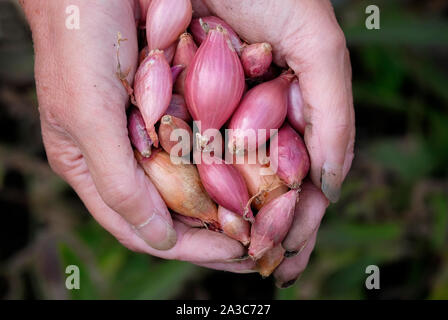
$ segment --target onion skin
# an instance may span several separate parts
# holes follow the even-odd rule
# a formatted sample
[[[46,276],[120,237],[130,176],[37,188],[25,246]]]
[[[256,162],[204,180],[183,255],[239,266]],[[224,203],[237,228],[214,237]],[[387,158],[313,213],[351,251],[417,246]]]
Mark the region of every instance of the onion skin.
[[[161,50],[168,48],[178,38],[181,33],[185,31],[190,23],[192,16],[192,8],[190,0],[152,0],[147,12],[146,23],[147,42],[150,50],[160,49]]]
[[[266,143],[270,136],[270,129],[279,129],[285,120],[287,113],[288,92],[290,86],[290,82],[294,76],[290,74],[284,74],[279,77],[271,81],[263,83],[249,90],[243,99],[240,105],[233,115],[229,123],[228,129],[233,129],[229,134],[229,150],[239,152],[246,150],[253,151],[255,147],[259,147]],[[251,134],[255,134],[257,142],[256,146],[248,145],[248,141],[245,137]],[[259,136],[257,131],[261,129],[266,130],[266,135]]]
[[[303,136],[305,131],[306,124],[304,116],[304,103],[299,82],[296,78],[292,83],[289,91],[288,102],[288,107],[287,118],[292,127]]]
[[[197,52],[190,66],[189,65],[185,85],[185,99],[189,110],[194,120],[201,121],[201,133],[208,129],[219,129],[225,124],[237,107],[243,93],[245,84],[244,76],[244,72],[239,58],[229,41],[226,30],[218,26],[217,28],[209,31],[206,39]]]
[[[249,194],[244,179],[235,167],[219,159],[215,159],[215,162],[208,164],[204,161],[197,163],[197,166],[203,186],[208,193],[215,202],[227,209],[238,214],[249,221],[253,221],[254,218],[251,209],[246,207],[249,200]]]
[[[241,59],[244,70],[247,77],[252,78],[260,77],[268,71],[273,59],[272,50],[272,46],[267,43],[258,43],[254,44],[245,46],[243,50],[241,55]]]
[[[163,51],[163,53],[165,57],[168,64],[171,65],[171,64],[173,60],[177,44],[178,43],[173,43],[173,44]],[[148,46],[146,46],[140,51],[139,56],[139,65],[141,64],[148,55],[150,51]]]
[[[147,158],[151,155],[151,150],[152,142],[146,130],[145,123],[141,114],[139,110],[135,107],[131,107],[128,118],[128,130],[131,143],[135,147],[142,157]]]
[[[184,99],[181,95],[177,94],[173,94],[168,108],[166,112],[167,115],[171,115],[180,119],[181,119],[187,123],[191,123],[192,122],[192,118],[189,112]]]
[[[158,147],[158,138],[154,126],[165,113],[169,105],[172,94],[172,76],[170,67],[161,51],[156,50],[149,53],[136,72],[134,83],[134,94],[137,105],[141,112],[145,122],[148,133],[155,146]]]
[[[249,254],[254,260],[258,260],[269,250],[280,244],[286,236],[293,221],[295,207],[298,197],[297,191],[292,190],[287,193],[275,199],[262,208],[257,215],[251,230],[251,243],[249,247]]]
[[[185,156],[191,152],[192,146],[192,138],[193,134],[191,129],[189,125],[181,119],[175,117],[170,115],[164,115],[161,120],[158,132],[159,140],[162,147],[168,154],[171,154],[172,148],[180,143],[188,143],[188,153],[183,154],[181,149],[176,156],[180,157]],[[172,132],[177,129],[185,130],[188,134],[190,138],[189,142],[179,141],[171,141],[171,136]]]
[[[163,50],[165,57],[169,65],[171,65],[173,61],[177,46],[177,42],[175,42]]]
[[[171,67],[172,78],[172,82],[175,83],[181,73],[184,71],[185,67],[184,65],[175,65]]]
[[[174,92],[184,95],[185,91],[185,81],[189,66],[193,60],[198,49],[198,48],[194,41],[192,37],[189,33],[183,33],[180,37],[175,54],[173,62],[176,65],[184,65],[185,69],[180,75],[178,79],[174,85]]]
[[[273,167],[277,168],[277,174],[283,182],[287,184],[292,189],[299,189],[303,180],[309,172],[310,166],[310,161],[308,152],[301,136],[286,122],[279,131],[277,136],[273,138],[278,143],[272,143],[270,151],[271,156],[270,160]]]
[[[232,28],[231,26],[221,19],[215,16],[207,16],[209,17],[204,17],[191,20],[190,29],[192,34],[195,41],[200,46],[206,38],[207,34],[203,27],[203,23],[206,23],[211,30],[219,26],[221,26],[228,32],[230,40],[234,48],[239,55],[241,54],[243,47],[243,43],[239,37]]]
[[[263,166],[259,163],[251,164],[248,163],[247,156],[245,156],[244,163],[239,164],[235,160],[233,165],[239,172],[245,181],[250,195],[253,199],[252,206],[258,210],[276,198],[288,192],[288,188],[273,171]],[[261,175],[261,170],[271,172],[271,174]]]
[[[141,157],[137,152],[136,157],[142,167],[159,192],[168,207],[177,213],[189,217],[199,219],[205,223],[212,225],[215,228],[220,229],[217,214],[217,207],[205,191],[203,187],[197,170],[195,166],[191,164],[175,164],[171,162],[170,155],[163,151],[156,150],[151,157],[146,159]]]
[[[204,226],[204,224],[200,219],[194,218],[189,217],[181,215],[176,213],[172,213],[172,217],[177,220],[181,222],[190,227],[197,228],[203,228]]]
[[[269,277],[281,263],[284,259],[284,255],[286,250],[280,244],[267,251],[256,263],[258,271],[263,278]]]
[[[248,221],[247,221],[238,214],[226,209],[220,205],[218,208],[218,219],[223,232],[229,237],[236,240],[241,242],[245,246],[249,245],[250,241],[250,225]]]

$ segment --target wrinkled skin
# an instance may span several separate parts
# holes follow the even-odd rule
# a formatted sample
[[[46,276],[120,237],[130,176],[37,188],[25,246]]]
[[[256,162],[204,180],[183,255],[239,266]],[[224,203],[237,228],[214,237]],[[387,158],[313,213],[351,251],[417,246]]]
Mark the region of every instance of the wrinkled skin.
[[[116,47],[118,30],[127,40],[120,45],[121,71],[128,72],[127,79],[131,84],[136,69],[138,53],[135,16],[139,14],[138,0],[113,0],[97,2],[78,0],[21,0],[33,33],[36,61],[35,74],[44,143],[51,168],[73,187],[95,219],[129,249],[165,258],[189,261],[205,267],[242,273],[251,272],[255,266],[251,260],[238,260],[244,253],[244,249],[238,242],[211,231],[190,228],[179,222],[172,221],[157,192],[135,160],[128,137],[125,111],[128,100],[127,93],[116,75],[117,68]],[[195,15],[208,10],[226,21],[248,42],[268,42],[272,44],[276,63],[290,66],[299,77],[305,103],[305,116],[306,120],[305,141],[311,157],[311,180],[305,183],[293,225],[284,243],[288,251],[298,253],[284,260],[274,273],[280,288],[292,284],[304,269],[314,246],[317,230],[329,201],[337,201],[341,184],[351,166],[355,133],[351,83],[351,68],[344,36],[336,20],[329,0],[242,0],[193,0]],[[64,11],[68,5],[77,5],[80,9],[80,30],[70,30],[64,27],[67,15]]]

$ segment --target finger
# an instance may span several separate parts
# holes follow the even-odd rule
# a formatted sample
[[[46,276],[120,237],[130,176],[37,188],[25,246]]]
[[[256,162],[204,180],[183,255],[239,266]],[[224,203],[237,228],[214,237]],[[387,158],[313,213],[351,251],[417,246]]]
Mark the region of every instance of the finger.
[[[309,181],[306,181],[302,187],[299,197],[299,201],[296,206],[294,219],[289,232],[282,244],[283,248],[290,254],[300,251],[306,243],[313,235],[319,226],[328,204],[328,200],[316,186]]]
[[[285,258],[278,268],[275,270],[274,275],[276,282],[277,287],[282,288],[287,288],[293,285],[299,277],[303,272],[308,264],[309,258],[314,248],[316,240],[317,230],[311,238],[302,251],[298,255],[289,258]]]
[[[174,222],[174,228],[178,234],[178,239],[174,247],[168,250],[158,250],[151,247],[137,235],[134,228],[120,215],[104,203],[99,194],[88,171],[87,166],[82,158],[71,164],[73,168],[69,173],[67,181],[71,184],[92,215],[102,226],[119,240],[125,246],[134,251],[147,253],[161,258],[188,261],[194,261],[197,263],[213,263],[229,261],[242,257],[245,253],[244,247],[238,242],[227,237],[222,234],[204,229],[190,228],[179,222]]]
[[[321,188],[323,192],[330,201],[335,202],[339,199],[341,186],[344,176],[344,168],[346,169],[350,161],[346,160],[354,129],[353,103],[351,92],[351,73],[350,62],[344,36],[333,14],[322,14],[329,12],[325,7],[329,5],[326,1],[317,1],[308,9],[316,14],[316,19],[309,25],[303,26],[309,31],[310,39],[298,39],[298,42],[287,55],[287,63],[293,68],[299,79],[305,104],[304,113],[306,124],[305,139],[311,158],[311,177],[314,183]],[[301,41],[307,41],[306,49]]]
[[[170,249],[176,243],[176,233],[168,210],[163,200],[150,180],[146,176],[135,160],[126,129],[126,117],[124,107],[121,114],[109,112],[105,109],[92,107],[93,119],[100,118],[103,125],[95,124],[92,120],[84,119],[76,124],[77,130],[72,133],[80,148],[97,191],[106,205],[119,214],[128,222],[148,245],[160,250]]]
[[[253,260],[249,258],[250,259],[245,259],[244,261],[240,261],[228,263],[194,263],[199,266],[204,267],[211,269],[230,272],[235,273],[245,274],[248,273],[256,273],[256,264]]]

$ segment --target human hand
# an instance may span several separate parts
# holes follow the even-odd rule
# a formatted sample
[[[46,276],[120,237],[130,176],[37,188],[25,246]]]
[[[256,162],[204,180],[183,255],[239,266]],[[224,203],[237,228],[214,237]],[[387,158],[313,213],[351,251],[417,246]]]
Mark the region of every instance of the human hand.
[[[351,66],[344,35],[337,22],[330,1],[326,0],[306,0],[298,1],[290,0],[276,1],[272,0],[240,1],[202,0],[213,14],[225,20],[244,39],[250,43],[267,42],[272,45],[276,63],[282,66],[286,64],[293,69],[299,79],[305,104],[304,115],[306,123],[305,140],[311,161],[311,181],[304,184],[299,203],[296,210],[294,223],[283,245],[291,257],[284,260],[274,273],[279,287],[290,286],[304,269],[314,246],[317,231],[329,200],[334,202],[338,200],[342,183],[350,168],[353,158],[355,131],[351,81]]]
[[[49,162],[52,168],[72,186],[95,219],[129,249],[168,259],[177,259],[226,270],[226,261],[232,261],[244,255],[243,245],[221,234],[207,230],[192,229],[177,221],[173,222],[166,206],[156,189],[136,162],[129,140],[127,130],[126,107],[129,97],[117,75],[118,69],[117,50],[119,45],[120,71],[131,85],[134,77],[138,53],[136,24],[134,16],[136,1],[111,0],[106,2],[46,0],[38,1],[21,1],[31,26],[35,48],[35,74],[43,138]],[[78,5],[80,16],[80,28],[72,30],[65,28],[66,8],[70,5]],[[232,265],[232,270],[242,272],[252,269],[252,262],[246,261]],[[118,31],[126,41],[117,42]]]

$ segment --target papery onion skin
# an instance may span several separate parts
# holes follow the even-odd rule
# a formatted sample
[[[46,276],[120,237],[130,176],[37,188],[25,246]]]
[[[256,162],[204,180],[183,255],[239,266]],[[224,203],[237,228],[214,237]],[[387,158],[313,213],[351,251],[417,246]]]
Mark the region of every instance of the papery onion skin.
[[[165,57],[168,64],[171,65],[171,64],[173,60],[177,44],[176,42],[175,42],[163,51],[163,53]],[[150,51],[148,46],[146,46],[140,51],[139,56],[139,65],[141,64],[148,55]]]
[[[193,134],[191,129],[189,125],[181,119],[175,117],[170,115],[164,115],[160,122],[158,133],[160,144],[165,151],[169,154],[171,154],[173,147],[181,143],[186,146],[181,150],[179,150],[178,154],[174,155],[180,157],[188,155],[191,151],[192,147],[192,138]],[[180,129],[185,131],[188,135],[190,141],[171,141],[171,136],[172,132],[177,129]],[[181,153],[185,148],[185,154]]]
[[[185,216],[173,212],[172,215],[173,218],[181,222],[190,227],[195,228],[201,228],[205,227],[204,223],[199,219]]]
[[[158,49],[162,50],[168,48],[187,28],[192,18],[192,8],[190,0],[152,0],[147,12],[146,23],[147,42],[150,50]]]
[[[156,147],[158,146],[158,138],[154,126],[165,113],[169,105],[172,94],[172,76],[170,67],[161,51],[156,50],[149,53],[136,72],[134,83],[134,94],[137,105],[140,110],[145,121],[147,130],[150,137]]]
[[[167,115],[171,115],[183,120],[184,121],[189,124],[192,122],[192,118],[189,112],[184,99],[182,95],[177,94],[173,94],[168,108],[166,112]]]
[[[176,66],[177,64],[185,66],[185,70],[181,73],[178,79],[174,85],[174,92],[184,95],[185,91],[185,81],[189,66],[193,60],[198,49],[198,48],[194,41],[192,37],[189,33],[185,33],[180,36],[173,62]]]
[[[250,242],[250,223],[244,219],[241,215],[233,212],[219,205],[218,210],[218,220],[223,231],[227,236],[231,238],[241,242],[246,247]]]
[[[297,191],[292,190],[287,193],[273,200],[262,208],[257,215],[251,230],[251,243],[249,247],[249,254],[254,260],[258,260],[269,250],[280,244],[286,236],[293,221],[295,207],[298,197]]]
[[[238,214],[248,220],[253,221],[253,214],[251,209],[246,207],[249,200],[249,194],[244,179],[238,171],[232,164],[228,164],[221,160],[216,158],[214,162],[209,164],[204,161],[199,161],[202,163],[197,163],[197,166],[203,186],[208,193],[215,202],[227,209]]]
[[[189,66],[185,83],[185,99],[189,110],[194,120],[201,121],[201,133],[208,129],[219,129],[225,124],[237,107],[243,93],[245,84],[244,73],[239,57],[231,45],[226,31],[222,27],[218,27],[210,31],[206,39],[197,52],[191,65]]]
[[[239,172],[245,181],[250,195],[253,199],[252,200],[251,205],[258,210],[276,198],[288,192],[288,188],[274,172],[269,168],[259,163],[249,164],[247,154],[240,162],[234,161],[233,165]]]
[[[184,71],[185,67],[184,65],[175,65],[171,67],[172,79],[173,83],[175,83],[181,73]]]
[[[270,161],[272,166],[277,169],[277,174],[283,182],[285,182],[290,188],[295,189],[300,188],[302,181],[308,173],[310,168],[310,161],[307,149],[303,140],[297,132],[286,122],[279,131],[277,136],[274,137],[276,143],[271,143],[270,150]]]
[[[300,87],[299,81],[296,78],[292,83],[289,91],[288,102],[288,107],[287,118],[292,127],[303,136],[305,131],[306,124],[304,116],[304,102]]]
[[[146,158],[151,155],[151,151],[152,141],[147,133],[145,123],[141,114],[139,110],[132,106],[128,116],[128,130],[130,139],[132,144],[142,156]]]
[[[229,133],[229,143],[228,148],[232,151],[241,152],[244,150],[252,150],[265,144],[269,138],[271,129],[279,129],[285,120],[287,114],[288,92],[293,75],[289,74],[282,74],[281,76],[271,81],[263,83],[249,90],[230,120],[228,128],[233,130]],[[252,134],[256,136],[256,145],[249,145],[246,137]],[[266,135],[259,135],[260,128],[266,130]]]
[[[211,225],[215,228],[219,229],[219,224],[217,214],[217,207],[205,191],[203,187],[197,170],[195,166],[191,164],[174,164],[171,160],[169,154],[163,151],[155,150],[149,159],[142,158],[137,152],[136,157],[146,173],[157,189],[168,207],[177,213],[185,216],[199,219],[204,222]]]
[[[281,263],[284,259],[285,250],[280,243],[278,245],[271,249],[266,252],[257,262],[257,269],[260,274],[264,278],[269,277]]]
[[[208,27],[209,29],[213,29],[219,26],[221,26],[228,32],[230,40],[232,44],[238,55],[240,55],[243,49],[243,43],[239,37],[235,32],[230,25],[221,19],[215,16],[207,16],[209,17],[204,17],[191,20],[190,29],[192,34],[195,41],[198,45],[201,45],[208,35],[204,29],[204,22]]]
[[[272,50],[272,46],[267,43],[257,43],[245,46],[243,50],[241,55],[241,59],[244,70],[247,77],[252,78],[260,77],[268,71],[273,59]]]

